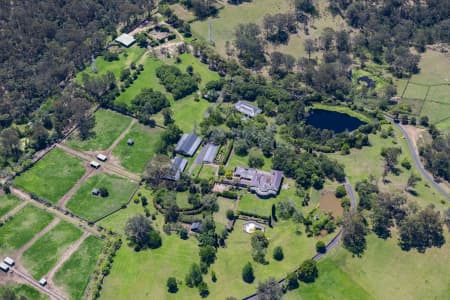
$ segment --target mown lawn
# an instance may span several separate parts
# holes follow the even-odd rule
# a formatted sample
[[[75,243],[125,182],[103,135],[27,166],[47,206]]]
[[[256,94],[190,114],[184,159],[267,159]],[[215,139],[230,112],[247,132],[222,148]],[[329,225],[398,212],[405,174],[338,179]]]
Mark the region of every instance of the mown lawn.
[[[80,140],[76,131],[70,136],[66,142],[71,148],[79,150],[95,150],[99,151],[106,150],[120,135],[129,125],[132,119],[128,117],[110,110],[100,109],[94,113],[96,121],[92,136],[85,140]]]
[[[20,200],[16,197],[12,195],[8,194],[10,195],[2,194],[4,195],[0,195],[0,217],[4,215],[14,207],[20,203]]]
[[[201,171],[198,176],[200,178],[208,180],[212,178],[216,178],[216,173],[217,169],[215,166],[207,165],[203,165]]]
[[[191,289],[186,287],[183,282],[191,264],[199,261],[197,241],[193,236],[186,240],[182,240],[175,234],[170,235],[162,234],[162,246],[157,249],[135,252],[133,248],[124,243],[114,259],[114,263],[111,270],[111,274],[106,277],[104,283],[100,299],[133,299],[137,300],[152,299],[198,299],[199,297],[197,288]],[[180,282],[179,287],[180,291],[176,294],[168,294],[166,284],[167,278],[173,276]]]
[[[225,198],[221,197],[218,197],[217,202],[219,206],[219,211],[214,213],[213,216],[216,223],[216,231],[220,234],[222,230],[226,227],[229,221],[226,215],[227,210],[232,210],[234,206],[235,200]]]
[[[160,84],[158,79],[156,76],[156,69],[160,66],[164,64],[164,62],[156,58],[152,57],[148,54],[145,54],[141,59],[144,69],[135,81],[123,92],[114,100],[115,104],[122,103],[127,105],[131,105],[131,101],[140,93],[143,88],[151,88],[158,91],[165,93],[164,87]],[[166,93],[166,96],[170,97]]]
[[[106,61],[102,56],[98,56],[95,60],[98,73],[93,73],[90,65],[84,70],[77,74],[76,80],[78,83],[82,83],[82,74],[86,73],[91,76],[97,76],[105,74],[109,71],[113,72],[113,73],[118,81],[120,74],[122,70],[130,66],[133,61],[137,64],[142,55],[144,54],[145,50],[135,45],[127,49],[123,47],[120,49],[123,51],[119,56],[119,60],[110,62]]]
[[[402,251],[398,245],[396,236],[385,241],[372,234],[368,236],[367,250],[362,257],[352,257],[351,253],[342,248],[334,249],[324,261],[319,263],[319,277],[315,284],[303,285],[296,291],[288,293],[287,299],[403,299],[448,299],[448,294],[450,271],[448,267],[450,260],[450,247],[448,242],[450,235],[446,233],[447,243],[441,248],[428,249],[423,255],[414,250],[408,252]]]
[[[89,282],[92,272],[94,271],[98,256],[101,252],[103,247],[103,241],[93,236],[90,236],[81,244],[77,251],[72,254],[72,255],[55,274],[54,281],[59,287],[61,287],[70,295],[71,299],[76,300],[82,299],[86,288]]]
[[[234,171],[235,168],[239,166],[245,167],[249,167],[249,162],[248,164],[249,156],[250,155],[241,156],[237,154],[233,150],[231,154],[227,165],[226,164],[226,169],[229,170]],[[264,160],[264,164],[261,168],[257,168],[265,171],[271,171],[272,169],[272,163],[271,158],[266,158],[268,157],[263,156]],[[260,152],[261,152],[258,148],[253,148],[248,150],[249,153],[253,151]]]
[[[137,185],[137,183],[124,178],[113,175],[102,173],[93,176],[87,179],[67,204],[67,208],[77,215],[90,221],[94,221],[119,208],[126,203]],[[108,191],[109,195],[106,197],[95,196],[91,194],[94,188],[100,188],[105,187]]]
[[[201,81],[198,87],[202,88],[210,81],[215,80],[219,80],[220,76],[215,72],[209,70],[208,65],[201,63],[199,59],[195,58],[191,53],[185,53],[180,55],[181,63],[175,64],[182,72],[186,72],[186,69],[189,65],[193,67],[194,73],[198,73],[201,77]]]
[[[24,252],[23,257],[23,263],[29,274],[33,276],[36,280],[40,280],[44,275],[48,273],[57,262],[68,247],[81,237],[82,231],[68,222],[61,222],[43,236]]]
[[[33,193],[42,198],[54,204],[66,193],[70,190],[75,183],[82,177],[85,171],[85,168],[82,161],[74,157],[67,154],[62,150],[55,148],[29,170],[14,179],[14,184],[30,193]]]
[[[121,210],[102,220],[98,224],[101,226],[111,230],[118,233],[124,234],[124,230],[126,222],[129,218],[139,214],[145,215],[144,208],[140,203],[136,204],[132,201],[126,208]],[[149,200],[150,202],[148,206],[151,208],[153,206],[150,198]]]
[[[405,98],[416,99],[425,99],[427,93],[428,87],[426,86],[416,84],[409,82],[403,97]]]
[[[11,221],[7,222],[4,226],[0,227],[0,255],[6,255],[20,248],[33,238],[33,236],[46,227],[53,219],[52,215],[44,211],[29,205],[23,208],[15,215]]]
[[[28,285],[22,284],[9,284],[5,285],[1,285],[0,288],[0,295],[4,295],[2,294],[7,290],[11,290],[15,293],[19,300],[21,296],[26,297],[26,299],[35,300],[45,300],[49,299],[48,297],[42,294],[37,290],[33,288]]]
[[[112,155],[118,158],[122,166],[131,171],[137,173],[141,173],[143,172],[148,161],[155,155],[157,146],[160,140],[160,136],[163,131],[158,128],[150,128],[136,123],[130,130],[128,134],[121,140],[113,150]],[[134,145],[130,146],[127,143],[128,139],[132,139],[134,141]]]

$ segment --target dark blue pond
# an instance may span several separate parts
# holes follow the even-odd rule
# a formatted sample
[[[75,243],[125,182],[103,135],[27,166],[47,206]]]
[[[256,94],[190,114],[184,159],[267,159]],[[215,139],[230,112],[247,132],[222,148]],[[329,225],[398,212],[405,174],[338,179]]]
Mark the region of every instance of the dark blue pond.
[[[320,129],[326,129],[331,130],[337,133],[343,132],[347,130],[352,131],[356,129],[360,126],[366,124],[366,123],[357,118],[350,116],[346,114],[333,111],[318,109],[312,109],[309,111],[309,115],[306,120],[306,123]]]

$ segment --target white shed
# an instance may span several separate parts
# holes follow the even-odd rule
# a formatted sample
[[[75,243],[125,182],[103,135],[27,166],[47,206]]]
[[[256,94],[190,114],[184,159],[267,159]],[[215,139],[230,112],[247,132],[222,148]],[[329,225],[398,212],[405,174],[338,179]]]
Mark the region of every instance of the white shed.
[[[47,284],[47,280],[45,278],[41,278],[39,281],[39,283],[41,286],[45,286]]]
[[[123,34],[122,34],[114,40],[116,41],[123,45],[123,46],[128,47],[130,46],[136,41],[134,37],[131,35],[125,33]]]
[[[0,270],[5,271],[3,272],[8,272],[9,270],[9,266],[3,263],[0,263]]]
[[[8,257],[7,256],[4,260],[4,264],[5,263],[10,266],[14,266],[15,262],[12,258]]]
[[[100,163],[99,163],[95,161],[91,161],[90,164],[91,167],[98,169],[100,167]]]
[[[97,156],[97,160],[98,158],[100,161],[104,161],[103,162],[107,160],[107,157],[105,155],[101,154],[97,154],[96,158]]]

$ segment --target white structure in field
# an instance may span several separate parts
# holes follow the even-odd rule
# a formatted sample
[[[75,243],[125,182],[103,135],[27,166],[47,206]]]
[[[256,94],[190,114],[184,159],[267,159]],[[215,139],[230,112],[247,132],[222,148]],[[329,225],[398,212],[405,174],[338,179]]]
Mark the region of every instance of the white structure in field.
[[[115,39],[115,41],[121,44],[126,47],[128,47],[130,46],[136,41],[134,37],[131,35],[124,33]]]
[[[249,221],[243,224],[243,228],[244,232],[249,233],[249,234],[253,233],[258,230],[263,232],[265,231],[265,227],[264,226],[253,221]]]

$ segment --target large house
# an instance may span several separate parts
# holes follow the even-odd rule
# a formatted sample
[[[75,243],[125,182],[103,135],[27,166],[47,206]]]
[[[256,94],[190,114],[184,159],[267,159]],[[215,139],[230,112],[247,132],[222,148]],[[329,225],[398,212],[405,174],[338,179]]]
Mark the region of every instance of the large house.
[[[176,149],[175,147],[175,152],[180,154],[192,157],[197,150],[201,143],[201,138],[196,135],[197,134],[191,133],[187,134],[186,132],[181,138],[177,144]]]
[[[251,191],[255,193],[260,197],[265,198],[273,196],[275,197],[279,192],[280,190],[283,177],[283,172],[274,170],[267,172],[250,168],[236,167],[233,176],[239,180],[239,185],[248,187]]]
[[[242,113],[249,117],[254,117],[262,112],[263,111],[259,108],[246,102],[242,101],[238,101],[235,105],[236,110],[237,110]]]

